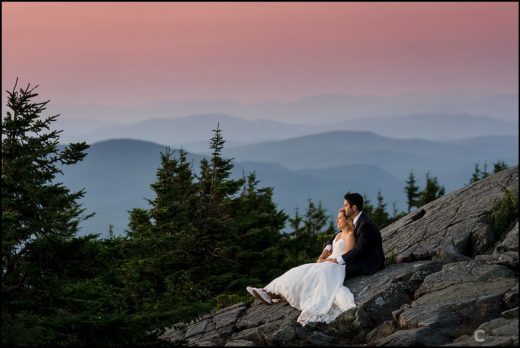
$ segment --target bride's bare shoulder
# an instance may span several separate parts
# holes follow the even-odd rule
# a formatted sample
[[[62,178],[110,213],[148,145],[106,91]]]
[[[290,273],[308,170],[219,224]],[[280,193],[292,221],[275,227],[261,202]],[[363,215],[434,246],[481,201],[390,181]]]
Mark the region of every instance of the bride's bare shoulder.
[[[355,240],[355,236],[354,232],[348,232],[350,233],[346,233],[344,238],[350,240],[352,239]]]

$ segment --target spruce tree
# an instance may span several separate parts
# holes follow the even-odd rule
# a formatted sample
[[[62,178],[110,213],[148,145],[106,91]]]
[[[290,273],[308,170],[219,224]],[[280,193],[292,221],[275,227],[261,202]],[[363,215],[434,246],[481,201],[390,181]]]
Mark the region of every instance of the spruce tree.
[[[231,275],[231,280],[223,290],[234,290],[242,293],[245,286],[253,284],[253,286],[262,286],[279,274],[280,260],[283,256],[279,247],[281,236],[280,231],[284,226],[288,216],[283,211],[278,209],[273,201],[273,187],[258,187],[259,182],[256,178],[256,174],[252,172],[246,177],[241,194],[232,200],[233,221],[228,228],[230,237],[222,247],[222,255],[225,259],[226,266],[224,274]]]
[[[494,164],[493,173],[497,173],[503,170],[508,168],[507,164],[504,161],[500,160],[495,163]]]
[[[36,346],[41,345],[86,345],[103,339],[100,327],[121,313],[121,296],[114,295],[112,286],[104,282],[104,276],[117,280],[117,272],[111,273],[111,267],[116,263],[118,247],[105,249],[105,242],[96,240],[96,235],[77,237],[78,223],[94,214],[86,215],[85,210],[78,201],[85,195],[84,189],[73,193],[60,182],[63,167],[75,164],[83,159],[89,146],[85,143],[73,143],[66,146],[59,145],[60,131],[51,129],[59,115],[43,117],[48,101],[36,102],[36,87],[17,88],[17,82],[13,89],[7,92],[7,112],[2,117],[2,288],[2,345]]]
[[[305,212],[302,217],[297,209],[294,217],[289,220],[292,230],[283,237],[282,242],[282,248],[286,250],[286,254],[284,266],[284,270],[304,263],[313,262],[321,252],[325,243],[336,230],[335,226],[330,222],[330,218],[320,202],[316,203],[310,198],[308,198]]]
[[[483,167],[483,169],[481,175],[481,179],[485,178],[489,176],[489,174],[487,170],[488,165],[487,162],[488,161],[485,161]]]
[[[289,218],[288,223],[289,221],[289,226],[293,232],[294,231],[297,234],[299,234],[302,227],[303,217],[300,215],[298,206],[296,206],[295,211],[295,213],[293,217]]]
[[[244,183],[243,179],[231,179],[232,159],[226,159],[221,155],[225,141],[222,136],[222,132],[217,123],[217,128],[213,130],[214,134],[210,141],[211,157],[208,161],[205,157],[200,163],[200,172],[197,185],[197,197],[198,201],[194,224],[197,230],[196,241],[197,250],[195,255],[199,261],[199,279],[214,288],[223,287],[229,282],[218,276],[226,266],[224,251],[228,241],[233,238],[232,232],[233,214],[233,202]],[[208,278],[207,274],[212,274]]]
[[[419,199],[419,206],[422,206],[428,203],[433,201],[445,194],[445,188],[438,183],[437,177],[432,177],[428,171],[426,174],[426,185],[424,191],[420,192]]]
[[[389,221],[389,217],[387,212],[386,209],[386,203],[384,203],[384,197],[382,196],[381,189],[377,192],[377,198],[378,204],[376,208],[374,209],[372,217],[374,221],[380,229],[383,228],[388,225]]]
[[[470,184],[474,183],[481,179],[481,173],[478,161],[475,165],[473,174],[472,175],[470,180]]]
[[[375,209],[371,203],[371,202],[366,193],[363,193],[363,212],[369,216],[370,217],[372,217],[374,213]]]
[[[408,178],[406,182],[405,193],[406,191],[407,197],[408,213],[410,212],[412,207],[418,207],[419,189],[419,188],[416,183],[416,179],[414,174],[413,171],[411,171]]]
[[[151,235],[151,229],[152,225],[150,219],[151,219],[150,214],[147,209],[139,208],[135,208],[130,211],[129,221],[127,233],[130,238],[134,238],[136,239],[146,237]]]
[[[195,217],[196,205],[196,186],[194,182],[194,177],[191,166],[187,159],[187,153],[184,149],[180,149],[178,159],[173,157],[174,154],[168,146],[161,154],[161,164],[156,173],[156,181],[150,186],[155,193],[155,199],[147,201],[151,204],[150,215],[153,220],[156,233],[167,234],[171,234],[182,230],[191,229]]]
[[[214,134],[210,141],[211,157],[209,161],[205,158],[200,162],[200,172],[198,186],[198,195],[199,203],[197,221],[201,236],[209,238],[213,242],[220,240],[223,236],[227,223],[231,221],[229,206],[230,200],[240,189],[244,183],[243,179],[234,180],[230,178],[233,166],[232,159],[225,159],[222,155],[223,146],[225,141],[217,123],[217,128],[213,130]],[[211,253],[211,249],[214,249],[214,246],[205,252]]]
[[[59,181],[59,175],[63,173],[60,166],[76,164],[86,156],[85,150],[90,146],[85,143],[72,143],[61,150],[58,149],[60,131],[50,130],[52,122],[56,121],[58,115],[43,118],[42,115],[49,101],[34,103],[33,99],[39,95],[34,90],[39,86],[16,89],[16,83],[12,91],[7,91],[7,113],[2,118],[2,271],[2,291],[17,291],[22,287],[28,285],[24,269],[25,257],[33,241],[48,237],[69,239],[76,235],[79,222],[93,215],[84,215],[85,210],[78,201],[84,196],[85,191],[72,192]]]
[[[316,235],[323,231],[322,230],[327,224],[328,218],[324,209],[323,209],[321,201],[317,205],[308,197],[308,204],[306,212],[304,218],[304,229],[307,233],[311,235]]]

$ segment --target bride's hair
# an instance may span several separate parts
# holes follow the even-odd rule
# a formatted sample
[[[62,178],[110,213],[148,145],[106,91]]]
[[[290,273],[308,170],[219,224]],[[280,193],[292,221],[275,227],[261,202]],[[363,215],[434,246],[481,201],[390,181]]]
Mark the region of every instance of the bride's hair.
[[[349,228],[353,228],[353,218],[347,215],[345,211],[343,209],[342,211],[343,217],[344,217],[347,223],[347,225]]]
[[[349,216],[346,217],[347,223],[349,228],[353,228],[354,226],[353,219]]]

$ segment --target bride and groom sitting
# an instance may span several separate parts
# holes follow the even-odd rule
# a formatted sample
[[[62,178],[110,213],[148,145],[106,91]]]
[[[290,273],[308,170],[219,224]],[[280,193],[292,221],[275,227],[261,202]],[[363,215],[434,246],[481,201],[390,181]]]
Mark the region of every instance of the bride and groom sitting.
[[[339,210],[336,225],[340,229],[327,243],[322,253],[315,263],[304,264],[293,268],[276,278],[263,288],[246,287],[246,290],[253,296],[268,304],[284,299],[292,306],[302,311],[297,320],[302,326],[310,322],[322,322],[329,323],[344,311],[356,306],[353,295],[346,285],[348,280],[359,275],[371,275],[384,268],[385,259],[382,244],[382,238],[378,227],[363,211],[363,198],[360,194],[347,192],[344,197],[343,207]]]

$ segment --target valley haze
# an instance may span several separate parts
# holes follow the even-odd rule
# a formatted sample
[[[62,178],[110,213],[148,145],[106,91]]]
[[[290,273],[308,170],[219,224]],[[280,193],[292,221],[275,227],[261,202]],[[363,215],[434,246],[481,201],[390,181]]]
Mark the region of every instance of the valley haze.
[[[274,187],[274,202],[289,215],[293,217],[296,207],[303,213],[308,199],[321,203],[330,216],[334,214],[346,190],[362,192],[375,204],[377,193],[380,189],[387,205],[387,211],[392,214],[393,204],[399,210],[406,210],[405,180],[412,169],[419,186],[423,190],[426,172],[438,177],[439,183],[446,188],[446,193],[468,184],[476,163],[488,165],[488,171],[492,171],[492,164],[500,160],[510,166],[518,163],[518,134],[485,135],[446,140],[431,140],[414,137],[401,139],[380,135],[370,131],[337,130],[291,137],[283,139],[236,145],[241,142],[247,142],[247,138],[233,138],[232,127],[226,128],[226,122],[235,121],[249,127],[251,122],[220,115],[207,116],[206,122],[198,129],[207,138],[197,145],[199,150],[205,147],[205,151],[192,151],[186,142],[183,147],[188,151],[194,174],[198,174],[200,159],[208,156],[210,139],[213,134],[211,130],[219,123],[225,141],[223,157],[233,158],[232,178],[240,178],[254,171],[261,187]],[[98,233],[106,237],[111,224],[115,234],[123,234],[127,226],[129,211],[134,208],[149,208],[147,200],[155,197],[150,187],[154,180],[160,161],[160,153],[173,144],[124,138],[93,142],[85,159],[75,166],[64,168],[64,177],[57,178],[74,190],[85,188],[86,196],[82,201],[88,212],[97,212],[94,217],[82,223],[80,234]],[[435,117],[425,116],[422,121],[426,129],[442,125],[457,132],[450,135],[466,135],[464,124],[470,129],[481,121],[489,127],[489,123],[504,126],[508,122],[463,115],[453,118],[455,126],[447,121],[428,125]],[[143,124],[163,126],[155,129],[158,136],[165,123],[150,121]],[[395,119],[396,123],[406,123],[408,116]],[[508,129],[513,133],[518,127],[498,129],[503,134]],[[250,126],[248,134],[255,135],[256,129]],[[237,135],[245,130],[237,126]],[[287,135],[292,128],[286,124]],[[180,120],[161,120],[166,123]],[[118,127],[111,129],[114,136]],[[295,130],[308,131],[305,127]]]
[[[347,190],[362,192],[375,204],[377,192],[381,191],[391,215],[394,204],[399,211],[406,211],[405,181],[412,170],[421,189],[427,172],[436,177],[447,193],[468,183],[476,163],[482,168],[485,162],[491,172],[493,162],[501,160],[510,165],[518,164],[518,94],[499,94],[477,97],[433,94],[403,94],[393,97],[366,95],[357,96],[338,93],[311,96],[287,102],[273,101],[246,103],[224,100],[181,102],[161,102],[124,106],[69,106],[49,104],[48,112],[61,115],[54,126],[62,130],[61,143],[84,141],[92,145],[85,160],[73,168],[65,168],[64,182],[76,190],[86,188],[85,206],[89,212],[96,212],[95,216],[81,224],[81,233],[99,233],[106,236],[111,224],[115,234],[123,234],[128,222],[128,212],[134,208],[148,208],[147,200],[155,196],[150,188],[159,165],[160,154],[167,146],[175,149],[184,148],[193,162],[193,173],[198,173],[200,159],[209,154],[209,140],[218,124],[225,141],[223,156],[234,159],[233,178],[255,171],[261,186],[274,187],[274,202],[289,215],[294,215],[296,207],[303,213],[309,199],[321,203],[329,215],[333,215]]]

